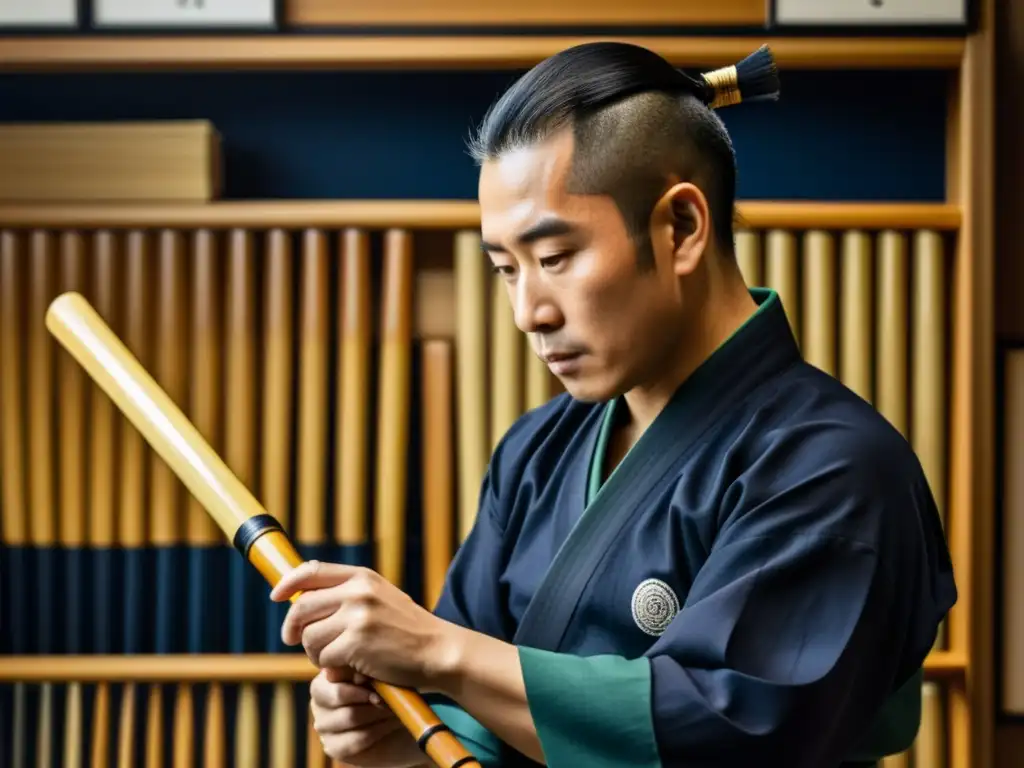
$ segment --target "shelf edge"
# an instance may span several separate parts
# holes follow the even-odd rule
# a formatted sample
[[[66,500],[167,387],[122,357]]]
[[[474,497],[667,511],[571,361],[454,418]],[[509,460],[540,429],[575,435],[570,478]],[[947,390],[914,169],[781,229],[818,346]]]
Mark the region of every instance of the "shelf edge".
[[[479,207],[475,201],[451,200],[255,200],[202,203],[133,204],[123,203],[95,204],[0,204],[0,227],[11,228],[249,228],[253,229],[361,227],[453,230],[479,227]],[[812,228],[835,229],[914,229],[955,230],[960,226],[961,212],[955,203],[773,201],[769,200],[743,200],[737,204],[738,227],[794,229]]]
[[[702,36],[685,37],[662,35],[476,35],[299,35],[284,33],[273,35],[205,35],[27,36],[0,35],[0,71],[93,69],[170,70],[195,69],[413,69],[426,68],[450,70],[527,68],[561,49],[585,41],[603,39],[628,40],[651,48],[681,67],[715,67],[735,63],[763,42],[771,45],[781,69],[959,69],[966,41],[955,37],[850,37]]]
[[[0,656],[0,682],[210,682],[214,681],[229,682],[243,681],[257,683],[310,681],[317,671],[303,653],[277,654],[195,654],[173,655],[94,655]],[[964,654],[947,651],[933,651],[925,662],[925,676],[931,680],[962,676],[968,667]]]

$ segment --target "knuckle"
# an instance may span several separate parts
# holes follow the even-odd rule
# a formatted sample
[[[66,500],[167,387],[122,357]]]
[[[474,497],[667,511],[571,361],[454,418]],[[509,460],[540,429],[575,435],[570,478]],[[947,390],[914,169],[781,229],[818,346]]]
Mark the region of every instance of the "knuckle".
[[[350,757],[364,751],[371,746],[372,742],[371,735],[366,729],[360,729],[349,732],[350,738],[347,745]]]
[[[347,699],[345,687],[341,684],[336,684],[332,686],[328,697],[332,706],[336,708],[340,708],[345,706],[349,703]]]
[[[321,737],[321,743],[322,749],[325,755],[332,760],[337,761],[343,761],[347,756],[340,748],[338,737]]]
[[[347,732],[340,734],[335,734],[321,739],[325,754],[333,760],[340,761],[345,761],[357,755],[364,749],[366,745],[359,732]]]
[[[317,675],[311,682],[309,686],[309,694],[311,707],[314,703],[319,703],[324,694],[324,682],[321,676]]]
[[[370,570],[363,568],[353,579],[355,591],[358,596],[364,599],[369,599],[375,596],[378,588],[376,574]]]
[[[374,620],[374,615],[369,606],[364,605],[354,608],[350,617],[349,626],[349,631],[358,633],[366,631],[371,627]]]
[[[354,707],[350,705],[339,707],[338,714],[339,729],[350,734],[359,728],[359,721],[357,713]]]
[[[323,710],[336,710],[349,707],[352,703],[350,690],[345,683],[331,683],[323,680],[322,683],[311,685],[311,706],[315,706],[324,714]]]
[[[327,757],[334,761],[342,762],[348,760],[356,754],[352,749],[346,748],[346,744],[345,740],[329,739],[324,742],[324,751]]]
[[[326,729],[324,724],[322,720],[314,717],[313,723],[313,727],[316,732],[322,736],[326,735]]]
[[[345,661],[340,652],[339,645],[336,640],[332,640],[329,644],[318,649],[317,660],[316,665],[324,668],[336,668],[340,666],[344,666]]]
[[[319,705],[321,707],[330,706],[334,696],[334,685],[325,680],[320,674],[314,679],[310,686],[310,694],[311,706]]]
[[[291,610],[296,618],[303,619],[310,613],[310,605],[314,595],[310,592],[306,592],[296,599],[292,605]]]
[[[308,627],[302,633],[302,645],[307,654],[313,662],[315,666],[320,666],[319,659],[320,650],[315,636]]]

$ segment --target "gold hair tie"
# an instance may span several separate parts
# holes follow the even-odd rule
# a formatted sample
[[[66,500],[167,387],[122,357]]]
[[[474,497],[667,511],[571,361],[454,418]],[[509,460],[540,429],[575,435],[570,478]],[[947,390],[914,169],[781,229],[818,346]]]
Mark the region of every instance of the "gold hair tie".
[[[735,64],[701,74],[711,93],[704,93],[705,103],[712,109],[746,103],[779,99],[779,80],[778,69],[770,49],[767,45],[763,45],[754,52]]]
[[[715,90],[715,96],[708,106],[712,109],[739,104],[743,100],[738,80],[738,73],[736,65],[730,65],[702,74],[703,79]]]

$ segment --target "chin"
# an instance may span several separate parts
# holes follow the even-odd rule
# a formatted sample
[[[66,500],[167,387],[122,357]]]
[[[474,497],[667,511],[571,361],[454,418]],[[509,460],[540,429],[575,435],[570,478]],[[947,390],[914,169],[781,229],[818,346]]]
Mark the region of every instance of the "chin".
[[[559,378],[566,392],[574,399],[581,402],[595,403],[606,402],[618,396],[621,392],[620,388],[612,385],[608,382],[602,382],[580,378]]]

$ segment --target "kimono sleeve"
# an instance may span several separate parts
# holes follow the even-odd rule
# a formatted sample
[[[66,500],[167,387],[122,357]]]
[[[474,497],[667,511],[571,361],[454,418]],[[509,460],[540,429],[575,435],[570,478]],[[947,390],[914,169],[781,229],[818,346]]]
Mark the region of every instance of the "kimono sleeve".
[[[435,615],[456,624],[493,637],[508,640],[510,621],[504,608],[501,579],[505,561],[504,530],[498,515],[498,501],[494,492],[493,470],[489,470],[482,483],[476,520],[470,531],[456,553],[449,568],[442,593],[434,610]]]
[[[523,648],[520,652],[531,709],[550,768],[677,765],[692,768],[763,765],[815,768],[848,760],[890,696],[919,670],[935,638],[938,623],[955,600],[955,588],[935,508],[922,475],[908,462],[809,440],[783,464],[768,462],[730,490],[732,508],[721,521],[718,536],[678,615],[641,659],[602,656],[586,658]]]
[[[502,530],[496,518],[490,471],[483,481],[476,522],[453,558],[442,593],[434,610],[435,615],[448,621],[491,636],[504,637],[504,625],[499,595],[502,541]],[[459,705],[447,697],[431,693],[423,698],[485,768],[501,765],[503,748],[500,740]]]

